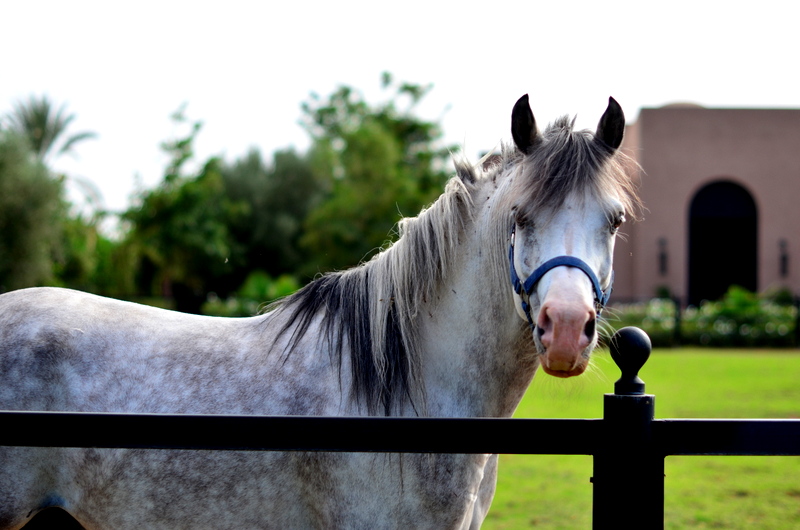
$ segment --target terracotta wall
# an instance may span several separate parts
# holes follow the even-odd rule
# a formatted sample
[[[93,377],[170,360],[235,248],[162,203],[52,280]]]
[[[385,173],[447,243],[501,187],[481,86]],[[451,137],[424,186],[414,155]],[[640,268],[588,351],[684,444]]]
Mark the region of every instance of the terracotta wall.
[[[736,182],[751,193],[758,210],[758,290],[779,286],[787,287],[800,295],[800,110],[754,109],[707,109],[694,106],[669,106],[662,108],[641,110],[636,122],[628,126],[623,149],[637,160],[643,170],[640,189],[646,208],[641,222],[626,225],[627,241],[618,240],[615,259],[616,275],[614,299],[649,299],[661,285],[686,300],[688,286],[688,252],[689,206],[696,192],[709,183],[722,179]],[[789,259],[788,276],[780,276],[780,240],[786,240]],[[668,263],[666,274],[659,274],[659,239],[665,240]]]

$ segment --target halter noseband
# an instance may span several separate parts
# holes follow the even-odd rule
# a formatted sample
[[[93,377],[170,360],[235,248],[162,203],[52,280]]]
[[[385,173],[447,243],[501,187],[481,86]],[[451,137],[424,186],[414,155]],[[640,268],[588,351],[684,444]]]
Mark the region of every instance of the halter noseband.
[[[577,257],[564,255],[553,258],[540,265],[523,283],[518,276],[514,263],[515,224],[512,224],[509,248],[509,257],[510,279],[515,292],[522,297],[523,291],[529,298],[536,285],[547,272],[556,267],[564,266],[578,268],[587,275],[593,286],[595,301],[595,308],[598,315],[602,312],[610,297],[613,285],[613,270],[610,283],[604,291],[595,273],[587,263]],[[522,299],[522,308],[532,329],[535,328],[530,312],[530,305],[526,300]]]

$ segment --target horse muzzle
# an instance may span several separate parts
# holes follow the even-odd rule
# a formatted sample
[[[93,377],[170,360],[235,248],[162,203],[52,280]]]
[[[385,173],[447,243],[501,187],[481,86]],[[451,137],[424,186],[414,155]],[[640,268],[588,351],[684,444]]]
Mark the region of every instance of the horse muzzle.
[[[536,345],[540,352],[540,362],[544,371],[550,375],[563,378],[581,375],[587,368],[590,354],[597,342],[596,325],[596,314],[593,309],[579,303],[553,297],[549,297],[540,308],[533,334]]]

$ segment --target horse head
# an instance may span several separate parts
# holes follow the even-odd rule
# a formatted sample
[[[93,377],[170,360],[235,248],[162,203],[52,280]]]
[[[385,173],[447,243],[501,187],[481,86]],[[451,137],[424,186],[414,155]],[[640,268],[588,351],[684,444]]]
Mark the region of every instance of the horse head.
[[[560,377],[570,377],[583,373],[598,339],[596,322],[610,295],[613,279],[612,261],[615,238],[627,212],[634,206],[629,176],[617,158],[626,158],[618,152],[625,126],[623,111],[612,97],[595,131],[572,131],[572,123],[564,117],[557,121],[542,134],[538,130],[526,95],[517,102],[512,113],[512,134],[520,159],[513,187],[517,196],[512,208],[509,232],[509,268],[517,311],[530,325],[542,367],[546,373]]]

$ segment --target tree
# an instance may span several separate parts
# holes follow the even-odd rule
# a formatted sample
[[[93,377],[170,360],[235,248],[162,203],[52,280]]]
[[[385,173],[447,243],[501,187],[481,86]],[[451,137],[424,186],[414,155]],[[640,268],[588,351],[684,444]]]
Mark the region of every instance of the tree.
[[[234,202],[248,204],[247,212],[238,218],[238,223],[230,227],[232,234],[245,251],[235,263],[239,270],[235,280],[235,287],[242,283],[251,270],[260,269],[273,276],[296,272],[306,257],[299,247],[298,243],[305,220],[312,208],[319,203],[322,191],[307,157],[298,154],[292,149],[274,152],[271,164],[267,165],[259,151],[254,149],[243,158],[221,168],[227,196]]]
[[[60,244],[62,221],[66,213],[65,204],[62,199],[63,185],[61,179],[53,179],[41,161],[32,157],[25,140],[13,131],[0,130],[0,291],[45,284],[53,280],[53,255]]]
[[[239,252],[228,228],[244,210],[245,206],[233,202],[226,196],[218,159],[210,158],[195,175],[183,175],[185,163],[193,156],[193,142],[201,127],[201,122],[190,123],[190,132],[186,136],[164,143],[161,147],[171,156],[163,180],[158,187],[142,194],[138,206],[128,210],[122,217],[131,224],[128,243],[136,247],[139,258],[139,283],[146,293],[174,298],[177,310],[198,313],[213,280],[230,272],[231,266],[230,258]],[[172,117],[177,123],[184,124],[188,122],[181,109]]]
[[[76,117],[74,114],[67,114],[65,103],[56,109],[54,104],[44,95],[40,97],[31,96],[27,102],[16,102],[11,113],[7,117],[10,128],[25,138],[32,150],[40,160],[45,161],[53,152],[56,147],[55,156],[72,152],[74,146],[79,142],[96,137],[95,133],[86,131],[67,135],[67,130]]]
[[[98,216],[87,218],[80,214],[70,213],[70,205],[64,204],[65,215],[60,222],[59,244],[54,249],[52,257],[54,279],[52,283],[56,285],[123,299],[135,293],[135,255],[129,242],[109,238],[98,226]]]
[[[307,274],[351,266],[364,259],[388,242],[393,227],[402,215],[413,215],[439,195],[448,176],[445,170],[452,148],[437,145],[442,133],[437,123],[422,120],[414,115],[414,108],[431,88],[407,83],[395,83],[389,74],[383,74],[383,90],[394,91],[389,101],[373,107],[366,102],[361,94],[346,86],[341,87],[324,101],[314,94],[303,106],[305,127],[311,135],[313,144],[309,155],[316,174],[326,193],[325,199],[307,218],[300,245],[314,256],[314,260],[306,270]],[[400,102],[405,102],[406,108],[399,108]]]
[[[69,135],[67,130],[75,118],[75,114],[68,114],[64,104],[57,109],[48,98],[31,96],[27,102],[17,102],[12,112],[3,120],[6,128],[2,133],[2,157],[0,173],[0,210],[3,243],[0,250],[0,258],[6,279],[0,282],[7,288],[46,284],[72,287],[97,292],[110,285],[108,279],[98,277],[99,268],[108,269],[101,260],[115,252],[114,244],[99,233],[98,224],[104,214],[96,210],[98,193],[92,183],[85,179],[71,178],[86,195],[95,210],[87,220],[65,198],[64,182],[69,176],[55,173],[46,166],[54,156],[70,153],[78,142],[95,137],[94,133],[84,132]]]

